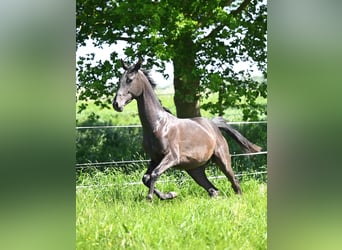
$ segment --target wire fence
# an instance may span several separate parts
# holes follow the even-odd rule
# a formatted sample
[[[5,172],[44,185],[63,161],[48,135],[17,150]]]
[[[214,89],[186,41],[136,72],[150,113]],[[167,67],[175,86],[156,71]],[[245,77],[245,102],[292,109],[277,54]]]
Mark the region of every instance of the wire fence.
[[[86,126],[76,127],[76,130],[89,129],[103,129],[120,128],[140,128],[143,126],[139,125],[108,125],[104,126]],[[232,125],[245,124],[254,124],[267,123],[267,121],[247,121],[243,122],[228,122],[226,123]]]
[[[91,168],[89,167],[96,168],[106,166],[111,166],[115,165],[128,164],[145,163],[151,161],[146,159],[144,160],[131,160],[119,161],[101,162],[93,162],[76,164],[76,169],[87,168]],[[261,151],[263,152],[251,153],[233,154],[231,154],[231,157],[248,156],[258,155],[267,154],[267,151]]]
[[[141,182],[134,182],[116,183],[104,185],[97,184],[89,185],[78,185],[77,184],[76,189],[92,188],[96,187],[97,188],[101,187],[102,188],[108,187],[123,186],[127,186],[142,185],[144,184],[140,181]],[[267,171],[258,171],[260,172],[242,173],[235,174],[236,177],[249,176],[255,176],[263,174],[267,174]],[[158,180],[158,183],[166,183],[178,181],[174,178],[168,178],[170,179],[162,180]],[[218,175],[220,176],[209,176],[208,178],[209,180],[218,179],[227,178],[227,177],[223,175]],[[192,179],[187,177],[183,178],[182,177],[181,182],[193,181],[192,180]]]
[[[96,162],[92,162],[78,163],[74,165],[76,165],[76,169],[89,168],[98,168],[106,166],[116,166],[126,164],[133,164],[146,163],[150,161],[148,159],[144,159],[142,160],[126,160],[118,161]],[[77,125],[76,130],[97,129],[106,129],[127,128],[140,128],[143,126],[139,125],[104,125],[102,126],[78,126]],[[227,123],[232,125],[249,124],[263,124],[267,123],[266,119],[265,121],[249,121],[231,122],[227,122]],[[232,154],[231,153],[231,157],[248,156],[264,154],[267,154],[267,151],[261,151],[263,152],[254,153]]]
[[[115,167],[119,165],[130,164],[140,164],[147,163],[151,160],[145,159],[139,160],[128,160],[116,161],[98,162],[76,163],[76,169],[92,168]],[[141,125],[108,125],[104,126],[86,126],[76,127],[76,130],[97,129],[135,128],[141,128]],[[142,182],[129,182],[125,183],[122,183],[103,185],[96,184],[92,185],[77,185],[76,189],[99,187],[109,187],[123,185],[127,186],[136,185],[142,185]],[[244,173],[238,173],[234,175],[238,177],[247,176],[255,176],[267,174],[267,171],[256,171],[252,172]],[[231,154],[231,157],[251,156],[258,155],[267,155],[268,151],[263,151],[261,152],[253,153],[249,153]],[[247,124],[258,124],[267,123],[267,121],[247,121],[243,122],[228,122],[226,123],[234,125]],[[222,174],[218,176],[211,176],[207,179],[215,179],[228,178]],[[164,183],[177,181],[173,178],[165,180],[159,180],[158,183]],[[193,179],[187,178],[182,178],[181,182],[182,181],[188,181]]]

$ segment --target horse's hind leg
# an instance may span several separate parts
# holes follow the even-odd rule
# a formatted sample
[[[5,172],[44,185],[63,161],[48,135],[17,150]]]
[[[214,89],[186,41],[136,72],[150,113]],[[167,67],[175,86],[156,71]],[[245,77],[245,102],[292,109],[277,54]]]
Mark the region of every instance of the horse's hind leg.
[[[241,195],[242,193],[239,183],[234,174],[233,170],[231,166],[231,160],[229,152],[228,147],[223,150],[222,149],[220,150],[221,151],[215,152],[213,159],[215,163],[219,166],[221,171],[224,173],[231,183],[232,187],[236,194],[237,194]]]
[[[187,170],[187,172],[196,182],[198,184],[204,188],[209,194],[212,197],[216,197],[218,194],[219,193],[217,188],[209,181],[205,173],[205,166],[201,166],[201,167],[189,170]]]

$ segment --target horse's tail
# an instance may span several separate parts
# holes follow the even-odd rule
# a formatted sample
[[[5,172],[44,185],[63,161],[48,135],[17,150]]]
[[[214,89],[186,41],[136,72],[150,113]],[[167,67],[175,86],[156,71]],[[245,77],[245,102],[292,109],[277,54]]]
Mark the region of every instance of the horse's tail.
[[[224,118],[220,117],[216,117],[212,119],[213,123],[221,130],[227,133],[235,140],[236,140],[239,145],[240,145],[244,152],[254,153],[256,152],[260,152],[262,148],[254,144],[249,141],[239,132],[230,126]]]

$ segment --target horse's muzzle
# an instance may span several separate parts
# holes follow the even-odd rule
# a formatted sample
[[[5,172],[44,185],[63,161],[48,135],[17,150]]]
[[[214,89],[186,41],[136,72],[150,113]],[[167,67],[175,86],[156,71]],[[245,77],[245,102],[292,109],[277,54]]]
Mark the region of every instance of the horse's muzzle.
[[[112,105],[115,110],[119,112],[122,112],[124,107],[128,104],[133,100],[133,96],[129,93],[125,95],[121,94],[116,95],[113,101]]]
[[[113,107],[115,111],[120,112],[124,111],[123,110],[123,106],[119,106],[118,102],[115,100],[114,100],[112,104]]]

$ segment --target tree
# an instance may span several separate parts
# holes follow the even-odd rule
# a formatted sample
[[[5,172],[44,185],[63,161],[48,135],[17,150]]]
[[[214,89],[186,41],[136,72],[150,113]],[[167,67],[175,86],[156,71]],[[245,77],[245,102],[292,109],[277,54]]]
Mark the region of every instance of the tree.
[[[267,31],[266,26],[267,8],[266,3],[255,0],[234,1],[230,0],[215,0],[173,1],[165,0],[153,1],[149,0],[133,1],[124,0],[108,1],[77,0],[76,29],[77,48],[84,45],[86,40],[92,39],[96,47],[105,44],[115,44],[119,41],[127,41],[130,46],[125,49],[125,53],[132,64],[140,56],[144,58],[146,67],[158,66],[158,71],[163,72],[165,68],[165,62],[172,61],[174,68],[174,82],[175,94],[174,99],[178,117],[189,117],[200,116],[200,99],[212,93],[218,93],[218,101],[214,103],[208,103],[202,106],[216,114],[223,114],[224,110],[231,107],[238,107],[242,109],[245,119],[255,119],[259,113],[265,113],[265,109],[258,106],[255,99],[259,96],[267,97],[266,78],[266,45]],[[104,84],[114,76],[119,76],[120,65],[117,54],[113,51],[110,61],[99,62],[93,67],[90,62],[95,55],[80,59],[77,63],[79,90],[78,99],[92,98],[98,100],[102,96],[106,98],[112,98],[112,91],[115,84]],[[237,73],[233,71],[234,64],[240,61],[255,63],[264,76],[264,80],[259,82],[252,79],[250,70]],[[98,101],[97,105],[107,105]],[[240,101],[244,95],[245,101]]]

